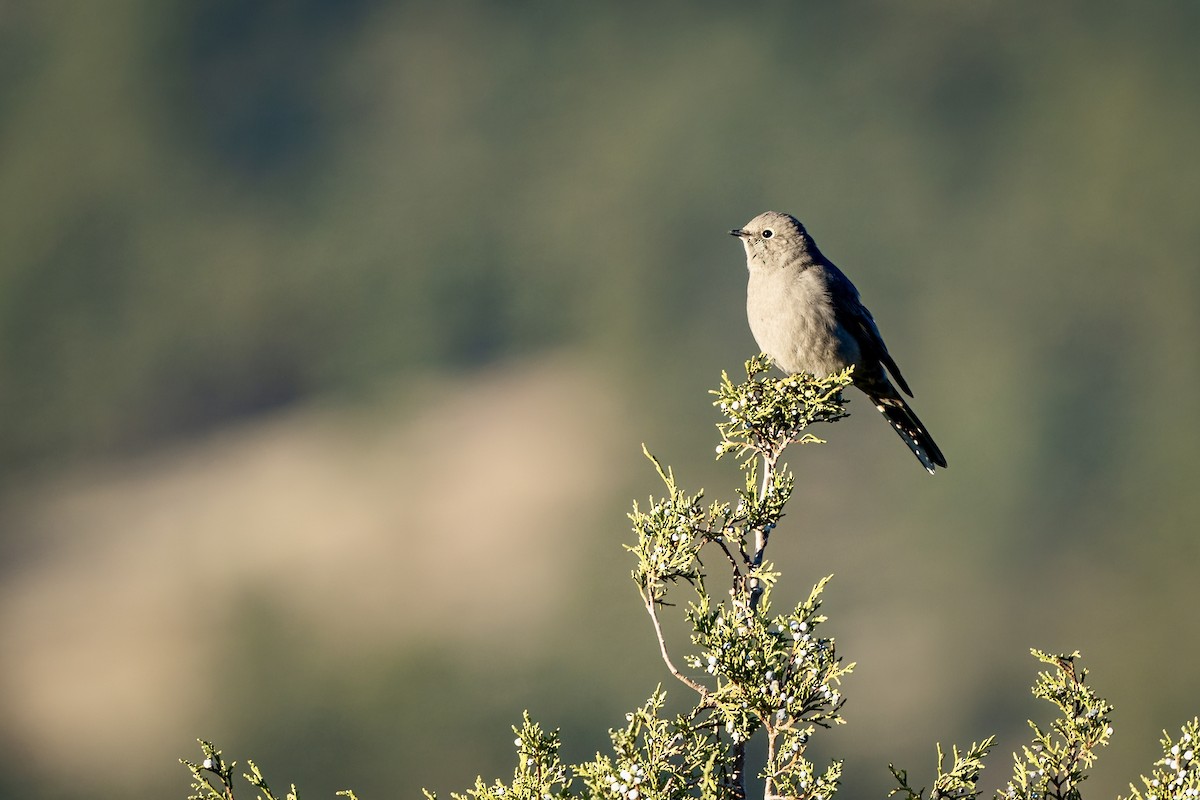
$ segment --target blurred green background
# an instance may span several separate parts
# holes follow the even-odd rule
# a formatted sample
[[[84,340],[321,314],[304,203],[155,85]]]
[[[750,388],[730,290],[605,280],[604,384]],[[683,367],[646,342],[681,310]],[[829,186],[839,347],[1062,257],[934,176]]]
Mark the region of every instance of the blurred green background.
[[[366,798],[455,790],[511,770],[511,732],[523,708],[563,734],[568,757],[587,758],[666,675],[627,573],[628,503],[659,488],[638,447],[643,440],[689,485],[725,498],[738,477],[733,464],[712,463],[716,418],[705,391],[755,351],[744,320],[744,255],[725,232],[768,208],[796,213],[862,290],[952,466],[931,479],[861,398],[824,447],[795,454],[799,491],[773,543],[787,605],[828,572],[830,629],[857,670],[845,688],[849,725],[828,734],[818,755],[846,758],[848,797],[885,795],[890,761],[928,775],[935,743],[1002,736],[984,782],[999,786],[1034,705],[1029,647],[1083,651],[1098,690],[1116,703],[1117,733],[1088,790],[1111,797],[1154,760],[1158,734],[1200,711],[1196,460],[1200,387],[1200,4],[1185,2],[548,3],[181,0],[0,4],[0,753],[0,797],[185,796],[180,755],[196,759],[201,736],[317,798],[350,786]]]

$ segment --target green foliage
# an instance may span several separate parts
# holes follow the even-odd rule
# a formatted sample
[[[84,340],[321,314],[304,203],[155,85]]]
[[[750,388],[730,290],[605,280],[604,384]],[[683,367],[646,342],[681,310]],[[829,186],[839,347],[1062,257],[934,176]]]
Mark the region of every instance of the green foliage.
[[[1196,758],[1196,749],[1200,741],[1200,718],[1195,717],[1181,727],[1181,734],[1178,740],[1173,740],[1165,730],[1160,741],[1164,755],[1155,764],[1155,768],[1149,776],[1141,775],[1142,789],[1130,784],[1130,795],[1120,800],[1183,800],[1200,797],[1200,763]]]
[[[531,721],[526,711],[521,728],[512,729],[518,737],[513,741],[518,751],[518,762],[511,781],[507,784],[497,778],[492,784],[485,783],[482,777],[478,777],[474,787],[465,793],[450,793],[453,800],[537,800],[550,797],[570,797],[574,796],[569,790],[571,778],[559,757],[560,739],[558,730],[545,733],[538,724]],[[424,791],[428,800],[436,800],[436,792]]]
[[[596,758],[577,767],[576,772],[584,782],[591,797],[608,797],[617,800],[680,800],[684,798],[722,796],[722,789],[731,785],[734,778],[729,762],[723,758],[717,729],[711,725],[696,725],[691,717],[681,715],[668,720],[660,716],[665,700],[665,693],[658,689],[644,705],[627,715],[626,728],[609,731],[614,755],[597,754]]]
[[[716,684],[706,697],[720,711],[727,730],[736,740],[749,738],[761,725],[795,726],[813,723],[823,726],[841,722],[838,711],[844,701],[836,687],[853,666],[841,667],[832,639],[816,636],[816,629],[826,618],[816,613],[827,578],[815,585],[808,599],[788,614],[769,619],[770,599],[764,599],[757,612],[747,612],[741,604],[711,606],[711,599],[704,595],[688,609],[695,630],[693,641],[702,649],[700,654],[687,656],[687,664],[715,676]],[[759,573],[772,579],[764,582],[769,587],[774,577],[773,573]]]
[[[632,575],[655,631],[667,670],[696,696],[688,713],[665,716],[665,694],[659,686],[643,705],[626,715],[626,726],[609,731],[612,751],[576,765],[561,762],[559,731],[546,732],[526,714],[516,733],[517,763],[510,781],[476,779],[473,789],[450,795],[453,800],[543,800],[584,797],[612,800],[743,800],[746,796],[746,743],[756,735],[765,738],[768,754],[760,772],[767,799],[830,800],[839,789],[843,763],[835,760],[820,769],[805,756],[813,735],[844,722],[842,682],[855,665],[843,663],[820,608],[829,577],[817,581],[806,598],[784,613],[772,613],[772,596],[782,576],[763,555],[796,482],[780,457],[789,445],[822,442],[807,430],[815,422],[834,422],[845,416],[841,392],[850,382],[850,371],[820,379],[800,374],[774,379],[763,376],[771,363],[761,355],[746,363],[747,380],[736,385],[724,374],[715,403],[725,415],[717,458],[734,453],[746,478],[736,502],[703,502],[704,491],[689,493],[680,487],[673,472],[643,448],[665,485],[666,495],[635,506],[629,516],[637,541],[626,547],[637,559]],[[1032,694],[1053,704],[1060,713],[1047,730],[1030,720],[1034,739],[1016,754],[1013,777],[997,796],[998,800],[1080,800],[1080,786],[1111,733],[1111,706],[1087,684],[1087,671],[1076,666],[1080,654],[1051,655],[1035,649],[1031,654],[1052,668],[1039,672]],[[976,800],[985,759],[996,741],[990,736],[963,749],[937,747],[937,771],[929,790],[912,788],[907,771],[888,765],[897,784],[889,794],[907,800]],[[1192,765],[1199,722],[1193,718],[1178,741],[1163,738],[1164,758],[1127,800],[1179,800],[1200,796],[1200,771]],[[193,772],[193,800],[233,800],[233,768],[211,744],[202,741],[204,763],[182,762]],[[668,647],[660,616],[672,592],[683,583],[692,591],[682,614],[691,627],[692,650],[682,655],[680,670]],[[258,768],[251,761],[245,779],[268,800],[276,800]],[[716,594],[703,555],[711,554],[729,588]]]
[[[1051,701],[1061,713],[1048,732],[1032,720],[1033,742],[1014,755],[1015,764],[1013,778],[997,796],[998,800],[1079,800],[1079,787],[1096,758],[1096,750],[1107,743],[1112,731],[1109,715],[1113,708],[1086,683],[1087,671],[1075,667],[1080,654],[1052,655],[1033,649],[1033,656],[1055,669],[1040,672],[1032,691],[1035,697]],[[945,756],[939,744],[937,751],[938,773],[927,799],[973,800],[978,794],[978,784],[984,758],[994,745],[995,737],[989,737],[961,752],[956,746],[952,748],[949,769],[945,768]],[[906,800],[926,800],[924,789],[914,790],[908,780],[908,771],[888,765],[898,784],[890,793],[903,795]]]
[[[672,470],[665,468],[646,450],[646,455],[654,464],[668,491],[667,497],[657,502],[651,497],[649,510],[643,512],[636,501],[630,517],[638,537],[637,544],[625,547],[637,556],[637,564],[633,572],[633,580],[655,601],[660,601],[666,595],[666,584],[681,580],[698,584],[702,579],[697,558],[700,547],[707,541],[722,541],[726,530],[730,529],[733,521],[727,504],[713,503],[706,509],[701,504],[703,491],[689,496],[677,487]]]
[[[717,450],[719,456],[734,451],[741,457],[752,454],[775,459],[791,442],[822,443],[820,439],[805,430],[816,422],[834,422],[847,416],[840,392],[851,383],[852,367],[823,379],[801,374],[787,376],[781,379],[764,377],[773,365],[770,358],[763,353],[745,362],[747,381],[735,385],[723,371],[720,388],[711,392],[718,397],[714,403],[727,418],[717,426],[723,439]]]
[[[694,755],[693,770],[717,758],[737,765],[743,760],[745,743],[759,731],[765,731],[769,756],[761,774],[770,793],[781,791],[796,797],[829,797],[837,788],[841,765],[835,762],[820,772],[803,756],[815,729],[841,723],[841,680],[854,666],[841,664],[833,639],[816,633],[825,617],[817,613],[828,577],[817,584],[806,599],[788,613],[772,616],[770,593],[779,576],[763,557],[770,533],[777,525],[794,486],[794,476],[778,460],[789,444],[822,442],[806,430],[816,422],[833,422],[845,416],[840,392],[850,383],[849,371],[821,379],[799,374],[778,379],[764,377],[771,361],[760,355],[746,363],[746,382],[735,384],[724,373],[715,403],[727,419],[718,425],[722,440],[716,455],[736,454],[745,477],[736,506],[726,501],[702,505],[703,492],[688,494],[679,488],[673,472],[648,453],[668,492],[662,499],[651,498],[645,510],[636,502],[630,517],[638,541],[628,548],[638,559],[632,574],[655,628],[663,658],[672,674],[699,696],[691,717],[695,726],[716,731]],[[691,675],[678,669],[666,649],[659,614],[672,584],[688,582],[696,592],[686,611],[696,651],[683,656]],[[718,603],[708,588],[700,552],[707,546],[727,565],[730,586]],[[740,770],[734,767],[732,785],[716,780],[708,797],[738,796],[744,791]]]
[[[743,528],[754,528],[768,532],[776,526],[794,486],[793,476],[784,464],[780,469],[779,459],[790,444],[816,444],[825,442],[806,430],[817,422],[834,422],[846,416],[841,391],[851,384],[852,367],[821,380],[805,375],[792,375],[779,379],[763,378],[772,365],[769,357],[761,354],[746,362],[746,381],[735,385],[724,371],[720,387],[712,393],[718,398],[713,402],[727,418],[717,426],[722,438],[716,449],[718,458],[728,454],[736,454],[745,473],[745,487],[739,491],[738,510]],[[763,473],[760,480],[760,460]]]
[[[234,800],[234,769],[236,762],[225,762],[221,753],[211,742],[199,740],[205,758],[199,764],[180,759],[193,775],[192,792],[188,800]],[[254,762],[247,760],[250,771],[241,775],[250,785],[261,793],[259,797],[263,800],[279,800],[267,782],[260,769]],[[285,796],[285,800],[300,800],[294,783]],[[352,792],[344,791],[337,794],[356,800]]]
[[[978,783],[984,758],[995,743],[995,736],[989,736],[981,742],[974,742],[962,753],[956,745],[952,747],[949,769],[946,769],[946,758],[941,746],[937,744],[937,775],[927,800],[974,800],[978,795]],[[888,765],[898,785],[888,795],[902,794],[906,800],[925,800],[925,789],[915,790],[909,785],[907,771]]]
[[[1041,671],[1033,690],[1034,696],[1052,702],[1061,711],[1061,717],[1054,722],[1050,731],[1046,731],[1032,721],[1028,722],[1034,734],[1033,742],[1014,755],[1014,775],[1002,794],[1012,800],[1074,800],[1080,797],[1079,787],[1096,758],[1096,749],[1107,744],[1112,732],[1110,720],[1111,706],[1085,683],[1087,671],[1075,669],[1078,652],[1067,655],[1050,655],[1035,649],[1031,653],[1039,660],[1054,667],[1054,671]]]

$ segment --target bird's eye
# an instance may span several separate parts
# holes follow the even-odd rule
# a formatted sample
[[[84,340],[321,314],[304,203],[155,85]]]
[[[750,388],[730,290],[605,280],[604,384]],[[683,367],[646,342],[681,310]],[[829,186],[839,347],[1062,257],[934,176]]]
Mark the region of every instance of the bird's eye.
[[[763,239],[768,239],[773,238],[774,234],[773,230],[769,229],[764,229],[761,235]]]

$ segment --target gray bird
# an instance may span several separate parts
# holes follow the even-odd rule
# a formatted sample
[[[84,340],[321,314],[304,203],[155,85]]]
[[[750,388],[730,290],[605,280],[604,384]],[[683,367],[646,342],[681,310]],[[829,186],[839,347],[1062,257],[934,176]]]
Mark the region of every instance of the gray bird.
[[[854,365],[853,384],[865,393],[931,474],[939,467],[947,467],[945,457],[891,380],[911,398],[912,392],[889,353],[870,311],[861,303],[858,290],[844,274],[822,254],[802,224],[791,215],[767,211],[729,234],[739,237],[746,251],[749,276],[747,306],[749,325],[758,346],[788,373],[805,372],[821,378]]]

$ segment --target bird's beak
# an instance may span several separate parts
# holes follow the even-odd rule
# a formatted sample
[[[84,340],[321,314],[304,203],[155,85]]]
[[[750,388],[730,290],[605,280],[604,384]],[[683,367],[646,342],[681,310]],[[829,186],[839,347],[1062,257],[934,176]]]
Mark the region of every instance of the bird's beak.
[[[746,235],[746,231],[739,229],[734,229],[729,231],[729,234],[740,238]]]

